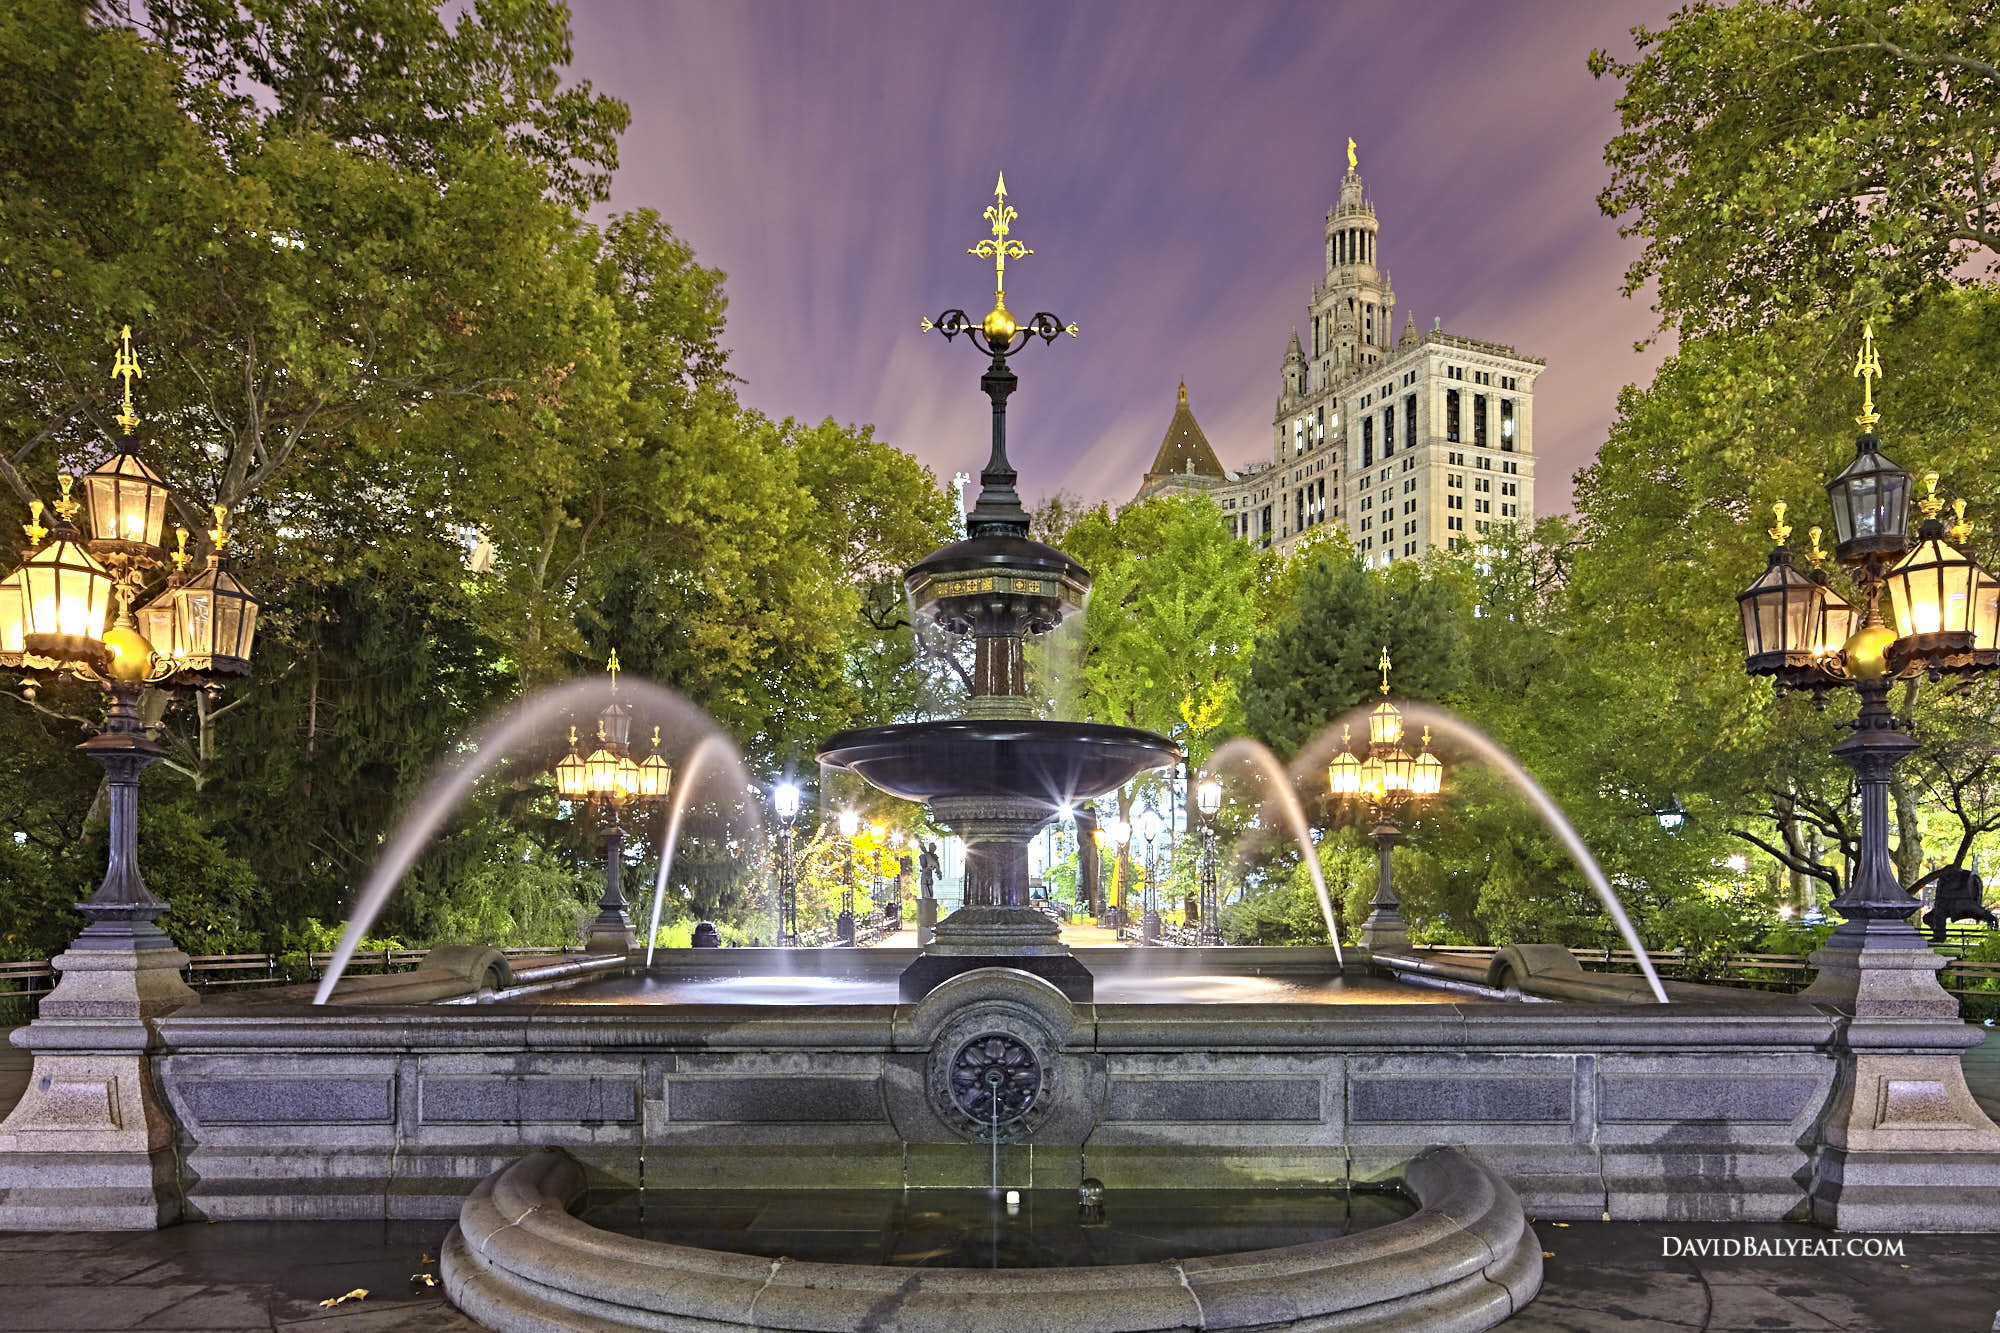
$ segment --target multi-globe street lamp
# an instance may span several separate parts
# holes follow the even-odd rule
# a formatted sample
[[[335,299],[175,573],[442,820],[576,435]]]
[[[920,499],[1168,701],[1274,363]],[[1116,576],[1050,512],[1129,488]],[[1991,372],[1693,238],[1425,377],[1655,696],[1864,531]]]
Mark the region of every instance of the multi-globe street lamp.
[[[1981,673],[2000,665],[2000,582],[1960,550],[1970,534],[1962,500],[1954,502],[1955,525],[1944,527],[1935,471],[1923,474],[1926,495],[1916,503],[1923,519],[1912,545],[1908,528],[1913,476],[1882,454],[1871,389],[1882,368],[1867,325],[1853,374],[1863,380],[1864,400],[1854,460],[1826,485],[1835,531],[1834,560],[1845,569],[1859,597],[1858,607],[1832,588],[1817,526],[1810,529],[1805,571],[1795,565],[1783,504],[1776,505],[1768,567],[1739,597],[1748,674],[1772,676],[1778,691],[1809,689],[1821,702],[1831,689],[1852,685],[1861,702],[1851,733],[1832,748],[1856,773],[1861,822],[1858,854],[1846,889],[1831,905],[1845,919],[1811,960],[1819,970],[1807,996],[1849,1001],[1863,988],[1863,971],[1934,973],[1942,965],[1907,920],[1921,905],[1900,884],[1889,854],[1888,791],[1892,770],[1916,745],[1887,704],[1890,689],[1898,679]],[[1934,975],[1910,982],[1928,1003],[1937,989]],[[1881,611],[1886,592],[1894,628]]]
[[[1129,886],[1119,873],[1133,832],[1130,822],[1120,817],[1110,821],[1099,831],[1107,840],[1113,852],[1113,882],[1117,889],[1117,902],[1107,906],[1107,912],[1114,930],[1123,930],[1128,923]]]
[[[1379,662],[1382,699],[1370,713],[1366,759],[1358,758],[1350,747],[1351,730],[1343,729],[1343,745],[1329,765],[1329,789],[1337,801],[1366,801],[1375,824],[1371,834],[1378,850],[1378,884],[1360,938],[1372,952],[1408,953],[1408,930],[1392,886],[1392,851],[1403,835],[1399,822],[1413,805],[1441,792],[1443,763],[1431,754],[1428,727],[1423,734],[1421,751],[1413,754],[1407,749],[1401,712],[1388,698],[1391,661],[1385,646]]]
[[[842,810],[838,817],[838,830],[845,844],[844,867],[844,906],[836,921],[836,943],[853,946],[856,942],[854,870],[855,840],[859,830],[859,815],[853,810]]]
[[[1145,871],[1144,912],[1141,923],[1141,945],[1153,946],[1159,943],[1162,925],[1157,907],[1155,843],[1166,826],[1164,818],[1156,808],[1149,804],[1140,811],[1136,821],[1136,831],[1145,843]]]
[[[1200,883],[1197,919],[1197,944],[1222,944],[1216,864],[1217,831],[1216,820],[1222,801],[1222,785],[1216,778],[1208,777],[1199,782],[1196,791],[1198,808],[1202,817]]]
[[[780,822],[779,880],[777,943],[779,947],[795,947],[799,944],[797,921],[797,891],[794,861],[793,825],[801,806],[801,790],[795,783],[782,782],[772,789],[773,808]]]
[[[598,913],[586,931],[586,948],[626,952],[636,947],[636,933],[622,889],[621,878],[625,832],[619,815],[626,805],[649,806],[665,801],[671,789],[672,770],[661,753],[659,727],[654,730],[651,752],[644,761],[634,761],[629,749],[632,712],[616,699],[619,658],[613,650],[608,663],[613,700],[599,713],[594,747],[587,756],[579,749],[576,727],[570,728],[570,752],[555,767],[558,795],[578,805],[595,808],[599,818],[606,859],[606,882]]]
[[[126,326],[112,374],[124,381],[119,438],[110,457],[82,477],[84,503],[71,496],[77,477],[62,473],[53,527],[42,527],[43,502],[33,501],[25,531],[31,549],[22,566],[0,581],[0,667],[19,674],[30,699],[43,678],[65,674],[95,683],[110,697],[106,721],[99,733],[77,746],[103,767],[108,783],[109,856],[105,880],[80,909],[89,921],[77,944],[102,958],[119,951],[145,952],[158,961],[173,953],[157,922],[169,905],[148,890],[138,867],[136,812],[140,774],[164,754],[141,720],[138,702],[147,687],[178,694],[214,689],[221,680],[248,676],[260,602],[229,570],[228,511],[216,505],[206,568],[189,578],[186,528],[176,528],[176,551],[166,554],[163,529],[171,496],[165,482],[135,451],[132,381],[143,376]],[[135,612],[133,605],[157,569],[172,564],[159,593]],[[87,505],[89,537],[77,524]]]

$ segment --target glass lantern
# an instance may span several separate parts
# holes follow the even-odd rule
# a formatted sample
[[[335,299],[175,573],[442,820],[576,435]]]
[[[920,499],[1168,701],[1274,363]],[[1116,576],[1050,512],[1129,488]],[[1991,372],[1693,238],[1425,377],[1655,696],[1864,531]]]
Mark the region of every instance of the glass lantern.
[[[565,799],[573,801],[583,800],[590,794],[585,760],[575,747],[576,732],[571,728],[571,749],[554,769],[558,794]]]
[[[1442,763],[1430,750],[1430,735],[1426,727],[1423,738],[1423,748],[1414,760],[1410,788],[1413,796],[1426,797],[1438,795],[1442,789]]]
[[[1388,790],[1384,761],[1379,753],[1371,753],[1368,758],[1360,763],[1358,771],[1358,792],[1373,799],[1380,799]]]
[[[2000,582],[1981,568],[1974,590],[1972,627],[1974,636],[1973,648],[1983,652],[2000,652]],[[0,587],[0,649],[4,649],[5,617],[5,589]]]
[[[1752,675],[1776,673],[1788,665],[1788,655],[1808,653],[1818,646],[1828,627],[1824,610],[1831,591],[1793,566],[1790,551],[1781,546],[1772,551],[1766,571],[1738,596],[1744,634],[1746,669]],[[1851,624],[1852,607],[1846,609]]]
[[[599,746],[585,761],[585,776],[587,793],[597,799],[610,799],[617,793],[619,756],[609,749]]]
[[[79,642],[61,647],[46,642],[42,645],[63,652],[73,651],[83,641],[102,640],[114,582],[104,565],[74,540],[74,530],[63,528],[60,535],[29,557],[18,574],[24,594],[23,638],[61,638]]]
[[[1855,459],[1826,486],[1835,522],[1837,557],[1845,563],[1870,555],[1901,554],[1907,547],[1911,474],[1880,453],[1877,438],[1871,434],[1860,437]]]
[[[130,450],[128,436],[116,453],[83,478],[92,535],[91,546],[106,556],[147,552],[161,545],[169,489],[159,475]]]
[[[1930,636],[1962,636],[1972,633],[1974,614],[1974,593],[1981,574],[1974,562],[1943,539],[1942,530],[1927,522],[1920,544],[1890,571],[1888,583],[1897,635],[1929,644],[1939,643]]]
[[[773,791],[773,802],[775,811],[779,818],[788,822],[794,819],[799,812],[801,803],[801,791],[795,783],[780,783]]]
[[[1197,806],[1203,815],[1211,818],[1219,812],[1222,800],[1222,787],[1220,782],[1213,778],[1208,778],[1197,784]]]
[[[1414,759],[1399,746],[1391,749],[1385,756],[1383,762],[1384,789],[1389,795],[1411,791],[1414,778]]]
[[[613,702],[599,714],[599,737],[613,748],[622,750],[628,745],[632,713],[621,704]]]
[[[1164,819],[1156,809],[1149,805],[1142,810],[1138,818],[1136,831],[1145,842],[1150,844],[1157,840],[1164,828]]]
[[[0,653],[19,654],[24,648],[26,606],[21,572],[17,571],[0,582]]]
[[[617,762],[614,797],[622,802],[640,794],[642,777],[639,765],[628,756],[620,756]]]
[[[179,588],[172,588],[161,597],[174,599],[176,621],[172,641],[187,669],[214,674],[247,675],[260,602],[229,570],[224,555],[211,554],[207,568]],[[156,645],[163,641],[148,633]]]
[[[1369,738],[1372,746],[1395,746],[1401,741],[1403,726],[1400,711],[1391,703],[1385,700],[1371,710],[1369,721]]]
[[[663,799],[670,793],[672,781],[672,768],[656,750],[638,765],[639,771],[638,794],[642,799],[653,800]]]

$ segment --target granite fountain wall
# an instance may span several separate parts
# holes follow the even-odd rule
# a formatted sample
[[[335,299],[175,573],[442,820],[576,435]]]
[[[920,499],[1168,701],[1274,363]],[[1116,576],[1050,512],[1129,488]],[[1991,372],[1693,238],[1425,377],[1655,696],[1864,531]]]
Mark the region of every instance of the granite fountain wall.
[[[1021,972],[969,973],[912,1005],[662,1007],[507,1003],[417,1007],[193,1006],[159,1019],[155,1079],[173,1125],[183,1215],[211,1219],[450,1217],[480,1178],[536,1147],[566,1148],[601,1185],[661,1187],[967,1186],[987,1183],[988,1151],[941,1090],[941,1064],[970,1037],[997,1032],[1033,1052],[1044,1077],[1033,1111],[1004,1133],[999,1168],[1006,1185],[1073,1188],[1090,1175],[1114,1189],[1150,1184],[1231,1187],[1385,1179],[1429,1145],[1462,1146],[1501,1171],[1533,1214],[1550,1218],[1777,1219],[1803,1211],[1812,1172],[1816,1125],[1835,1090],[1835,1015],[1805,1004],[1523,1004],[1311,1005],[1291,1004],[1079,1005]]]

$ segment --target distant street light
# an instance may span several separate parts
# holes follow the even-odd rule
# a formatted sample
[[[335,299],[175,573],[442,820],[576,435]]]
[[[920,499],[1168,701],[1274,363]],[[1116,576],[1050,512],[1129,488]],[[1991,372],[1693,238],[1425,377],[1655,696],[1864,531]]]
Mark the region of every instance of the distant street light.
[[[1203,818],[1201,851],[1200,894],[1197,918],[1197,943],[1206,945],[1222,943],[1219,914],[1219,899],[1216,874],[1216,853],[1217,833],[1215,821],[1222,804],[1222,786],[1219,780],[1208,776],[1197,786],[1197,806]]]
[[[792,782],[782,782],[772,789],[773,808],[780,822],[778,946],[783,947],[798,947],[798,938],[795,866],[793,862],[793,823],[801,808],[801,793],[799,787]]]

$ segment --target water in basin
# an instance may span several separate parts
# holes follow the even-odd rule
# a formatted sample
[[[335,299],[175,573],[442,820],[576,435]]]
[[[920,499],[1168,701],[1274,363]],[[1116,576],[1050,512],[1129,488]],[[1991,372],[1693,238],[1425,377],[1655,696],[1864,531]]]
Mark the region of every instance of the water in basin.
[[[1153,1263],[1305,1244],[1382,1226],[1413,1214],[1416,1204],[1402,1192],[1385,1190],[1132,1190],[1106,1193],[1100,1207],[1086,1214],[1075,1191],[1022,1190],[1013,1205],[982,1190],[667,1190],[594,1194],[581,1218],[596,1227],[643,1239],[775,1259],[914,1267],[1043,1268]]]
[[[1097,975],[1095,1001],[1099,1004],[1202,1004],[1225,1003],[1346,1004],[1451,1004],[1492,1002],[1485,996],[1357,975],[1324,978],[1194,974],[1152,975],[1111,972]],[[804,975],[690,976],[654,971],[595,979],[536,997],[539,1002],[588,1005],[858,1005],[898,1003],[896,977],[824,977]]]

